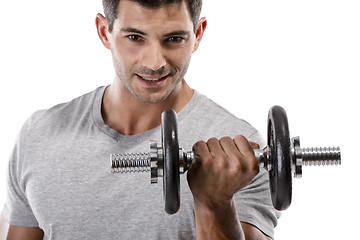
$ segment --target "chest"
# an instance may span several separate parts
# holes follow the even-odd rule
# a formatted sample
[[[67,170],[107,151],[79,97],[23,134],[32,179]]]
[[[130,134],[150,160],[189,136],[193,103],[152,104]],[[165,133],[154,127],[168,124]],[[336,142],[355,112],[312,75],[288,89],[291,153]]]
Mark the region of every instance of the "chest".
[[[119,150],[118,144],[106,143],[99,144],[91,141],[78,139],[70,141],[48,142],[47,147],[43,147],[41,151],[28,151],[25,157],[27,165],[23,174],[22,182],[31,208],[41,227],[48,236],[54,236],[60,234],[62,239],[87,239],[91,235],[95,239],[108,238],[108,236],[121,236],[125,238],[132,238],[141,239],[149,237],[149,230],[153,237],[158,239],[160,235],[180,236],[178,238],[188,239],[195,234],[192,197],[186,181],[186,175],[181,176],[182,203],[180,213],[173,215],[167,215],[164,211],[161,180],[156,184],[150,184],[150,172],[136,173],[111,173],[109,154]],[[161,225],[168,225],[165,231]]]

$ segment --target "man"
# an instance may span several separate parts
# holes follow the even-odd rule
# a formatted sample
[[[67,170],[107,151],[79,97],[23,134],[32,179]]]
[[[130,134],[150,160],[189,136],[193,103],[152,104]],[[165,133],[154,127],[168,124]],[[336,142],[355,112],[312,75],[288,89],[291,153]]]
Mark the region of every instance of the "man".
[[[269,239],[273,237],[273,229],[276,225],[278,214],[271,205],[267,176],[264,171],[259,169],[252,149],[264,144],[259,133],[243,120],[238,119],[187,85],[184,79],[192,53],[197,50],[207,25],[206,18],[199,19],[202,1],[145,1],[125,0],[117,1],[103,0],[105,16],[98,14],[95,19],[98,34],[104,46],[111,51],[115,70],[115,79],[109,87],[101,87],[70,102],[58,105],[50,109],[37,112],[24,124],[9,163],[8,200],[1,215],[9,224],[8,239],[196,239]],[[149,185],[149,173],[127,173],[111,174],[108,159],[110,153],[141,152],[147,151],[149,139],[160,139],[161,112],[172,108],[178,113],[180,145],[186,149],[193,148],[197,155],[187,175],[181,176],[182,188],[182,203],[179,213],[169,216],[163,211],[161,184]]]

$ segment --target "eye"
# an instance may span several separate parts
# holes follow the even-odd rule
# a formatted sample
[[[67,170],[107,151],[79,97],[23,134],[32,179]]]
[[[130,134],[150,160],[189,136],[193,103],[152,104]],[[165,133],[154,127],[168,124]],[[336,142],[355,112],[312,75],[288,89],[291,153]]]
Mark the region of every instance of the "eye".
[[[182,43],[185,39],[182,37],[177,36],[174,36],[167,38],[167,42],[174,43]]]
[[[140,42],[144,40],[144,38],[143,37],[139,35],[133,35],[135,34],[126,36],[129,40],[136,42]]]

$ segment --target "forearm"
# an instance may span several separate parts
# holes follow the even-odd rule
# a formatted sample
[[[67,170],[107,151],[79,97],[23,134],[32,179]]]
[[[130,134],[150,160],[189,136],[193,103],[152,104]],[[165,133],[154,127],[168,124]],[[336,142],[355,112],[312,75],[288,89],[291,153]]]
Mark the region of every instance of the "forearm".
[[[197,238],[198,240],[209,239],[245,239],[243,230],[240,223],[238,218],[234,199],[227,205],[209,207],[195,201],[195,210],[196,230]]]

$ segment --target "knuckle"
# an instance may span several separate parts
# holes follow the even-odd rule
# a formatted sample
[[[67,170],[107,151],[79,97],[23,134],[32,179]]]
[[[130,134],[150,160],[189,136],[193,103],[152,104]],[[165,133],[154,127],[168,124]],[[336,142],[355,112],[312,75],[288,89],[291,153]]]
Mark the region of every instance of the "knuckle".
[[[207,143],[210,144],[217,143],[219,140],[217,138],[213,137],[209,139],[208,139]]]
[[[246,137],[245,136],[240,134],[240,135],[235,136],[234,139],[240,140],[241,141],[246,140]]]
[[[220,158],[218,158],[214,161],[213,165],[214,163],[214,168],[217,170],[222,171],[220,170],[226,169],[227,165],[225,160],[224,162],[224,159]]]
[[[209,151],[207,143],[204,141],[198,141],[193,145],[193,149],[196,153],[196,159],[198,163],[202,165],[205,164],[206,164],[211,161],[212,157],[211,153]]]
[[[238,171],[242,172],[243,173],[251,173],[256,172],[260,169],[259,168],[257,161],[254,156],[248,156],[250,157],[243,158],[236,167],[237,167]]]
[[[202,140],[197,142],[196,141],[195,145],[200,146],[207,144],[205,143],[206,142]]]
[[[193,146],[193,150],[197,149],[206,145],[207,144],[203,141],[200,141],[196,142]]]
[[[231,137],[227,136],[225,136],[221,138],[220,141],[221,142],[228,142],[233,141]]]

